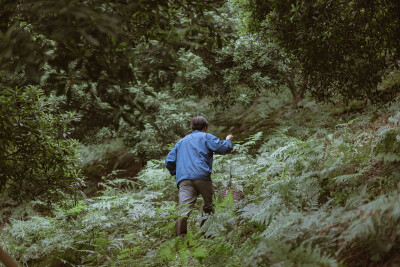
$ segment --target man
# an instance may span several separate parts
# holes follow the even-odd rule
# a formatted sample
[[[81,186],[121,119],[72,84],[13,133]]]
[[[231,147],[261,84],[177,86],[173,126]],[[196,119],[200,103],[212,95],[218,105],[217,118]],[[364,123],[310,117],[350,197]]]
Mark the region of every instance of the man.
[[[213,157],[213,153],[221,154],[225,154],[231,151],[233,147],[233,135],[229,134],[224,141],[211,134],[207,133],[208,127],[208,121],[202,116],[196,116],[191,121],[190,125],[193,131],[192,133],[181,139],[169,153],[165,161],[165,165],[172,175],[176,175],[177,184],[179,192],[180,205],[189,205],[180,210],[178,216],[178,220],[176,224],[176,235],[187,234],[187,218],[198,197],[201,193],[204,201],[203,211],[207,216],[213,212],[213,200],[214,191],[211,179]],[[203,219],[201,226],[205,221]]]

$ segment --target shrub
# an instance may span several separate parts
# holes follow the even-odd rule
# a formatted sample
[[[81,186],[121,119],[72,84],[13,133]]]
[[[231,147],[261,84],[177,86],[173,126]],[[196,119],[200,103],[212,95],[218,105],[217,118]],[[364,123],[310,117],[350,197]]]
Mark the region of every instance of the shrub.
[[[14,199],[19,201],[27,198],[51,201],[58,201],[63,192],[73,192],[79,181],[76,165],[78,157],[75,148],[77,142],[68,138],[69,130],[68,125],[74,118],[72,113],[53,115],[48,110],[47,103],[42,91],[35,87],[22,87],[24,88],[6,89],[0,91],[0,166],[0,191],[5,191]]]

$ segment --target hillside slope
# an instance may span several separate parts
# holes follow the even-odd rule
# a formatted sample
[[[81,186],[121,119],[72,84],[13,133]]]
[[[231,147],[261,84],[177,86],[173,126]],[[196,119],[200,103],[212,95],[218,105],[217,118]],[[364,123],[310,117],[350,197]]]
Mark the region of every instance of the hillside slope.
[[[177,191],[174,179],[163,166],[163,160],[151,160],[134,180],[119,178],[115,172],[103,177],[101,185],[104,189],[98,197],[84,198],[76,203],[66,203],[51,216],[44,216],[31,211],[31,215],[20,220],[17,215],[0,231],[0,245],[22,264],[45,266],[61,265],[118,266],[235,266],[337,266],[341,264],[351,266],[380,266],[400,263],[400,208],[399,204],[400,168],[400,99],[385,106],[373,106],[352,108],[334,107],[304,100],[302,109],[293,111],[288,108],[281,108],[263,116],[265,120],[273,118],[273,122],[264,123],[262,118],[255,122],[266,127],[255,127],[253,133],[242,142],[236,144],[232,155],[215,157],[213,179],[216,190],[216,212],[199,230],[201,199],[196,205],[198,209],[190,216],[190,230],[185,242],[173,236],[177,207]],[[228,189],[243,193],[244,199],[237,200],[230,194],[224,198],[220,196]],[[214,129],[221,132],[227,130],[228,122]],[[226,188],[232,173],[232,188]]]

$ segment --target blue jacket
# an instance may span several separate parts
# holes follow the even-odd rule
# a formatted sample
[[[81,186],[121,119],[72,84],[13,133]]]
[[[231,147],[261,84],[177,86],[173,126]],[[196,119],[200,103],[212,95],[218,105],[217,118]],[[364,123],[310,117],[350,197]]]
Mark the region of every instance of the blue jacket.
[[[169,153],[166,159],[165,164],[166,168],[170,171],[171,175],[176,175],[177,184],[182,180],[186,179],[203,180],[211,180],[213,157],[213,153],[221,154],[225,154],[231,151],[233,145],[230,140],[222,140],[211,134],[195,130],[192,133],[181,139]]]

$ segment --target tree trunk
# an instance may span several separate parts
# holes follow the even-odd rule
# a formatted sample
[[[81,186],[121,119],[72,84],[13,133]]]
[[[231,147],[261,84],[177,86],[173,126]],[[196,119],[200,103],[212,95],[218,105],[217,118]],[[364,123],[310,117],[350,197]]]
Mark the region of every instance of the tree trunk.
[[[0,246],[0,261],[7,267],[18,267],[18,264],[3,250]]]
[[[302,100],[299,94],[296,94],[298,93],[294,90],[292,91],[291,89],[291,91],[293,98],[292,105],[292,109],[298,109],[298,103]]]
[[[292,105],[292,109],[298,109],[298,103],[303,99],[307,89],[308,82],[308,78],[305,74],[302,78],[301,86],[297,86],[296,81],[296,72],[292,71],[289,76],[287,80],[287,83],[292,95],[293,99]]]
[[[291,92],[293,99],[292,105],[292,109],[298,109],[298,103],[302,100],[302,96],[297,92],[297,90],[295,82],[295,74],[293,73],[291,73],[288,79],[288,86]]]

